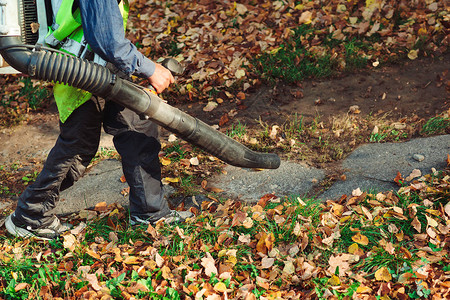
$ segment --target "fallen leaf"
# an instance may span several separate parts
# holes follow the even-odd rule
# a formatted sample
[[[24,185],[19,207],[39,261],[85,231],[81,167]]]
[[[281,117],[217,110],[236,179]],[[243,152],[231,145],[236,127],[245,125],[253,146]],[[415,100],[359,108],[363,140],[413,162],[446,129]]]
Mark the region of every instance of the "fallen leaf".
[[[376,280],[380,281],[384,281],[389,282],[392,280],[392,276],[391,275],[386,267],[381,267],[375,272],[375,276]]]
[[[76,237],[72,234],[67,234],[63,236],[64,242],[63,240],[63,244],[64,248],[71,250],[69,251],[74,251],[76,247],[77,243],[77,241]]]
[[[170,158],[165,157],[161,157],[160,160],[160,161],[163,166],[167,166],[171,164],[171,162]]]
[[[363,235],[359,232],[353,236],[352,239],[355,242],[362,245],[368,245],[369,241],[367,237]]]
[[[213,101],[209,101],[207,105],[203,108],[203,111],[208,112],[210,112],[215,109],[218,105],[218,103]]]
[[[207,276],[210,277],[214,274],[218,275],[218,271],[215,265],[215,263],[214,259],[209,252],[206,252],[206,256],[201,259],[201,264],[205,269],[204,271]]]
[[[27,283],[18,283],[15,287],[14,289],[16,293],[17,292],[21,290],[25,289],[30,285]]]
[[[263,269],[267,269],[272,267],[274,263],[275,259],[276,258],[272,258],[265,256],[267,257],[264,257],[261,261],[261,268]]]
[[[295,273],[295,267],[292,261],[286,261],[284,265],[283,272],[284,273],[290,275],[294,273]]]
[[[219,282],[214,285],[214,290],[217,292],[223,293],[227,291],[227,287],[226,287],[225,283],[221,282]]]
[[[418,51],[420,50],[416,50],[412,49],[414,50],[410,50],[407,56],[408,56],[409,59],[413,60],[417,59],[418,55]]]
[[[189,160],[190,162],[193,166],[197,166],[199,165],[199,161],[198,157],[193,157]]]
[[[411,223],[411,224],[415,230],[419,233],[421,233],[421,224],[417,217],[418,216],[416,216]]]
[[[140,263],[140,259],[138,257],[134,256],[129,256],[123,260],[123,263],[128,264],[138,264]]]

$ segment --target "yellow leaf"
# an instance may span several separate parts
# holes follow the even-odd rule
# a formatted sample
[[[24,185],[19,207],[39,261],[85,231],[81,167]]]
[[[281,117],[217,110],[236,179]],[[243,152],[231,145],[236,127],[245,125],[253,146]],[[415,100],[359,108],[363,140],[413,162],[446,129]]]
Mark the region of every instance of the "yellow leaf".
[[[168,183],[175,183],[179,182],[179,178],[177,177],[174,178],[170,177],[165,177],[163,180],[163,184],[164,182],[164,181]]]
[[[332,286],[340,286],[340,280],[338,276],[334,275],[328,280],[328,283]]]
[[[161,164],[164,166],[170,165],[171,161],[170,158],[162,157],[160,159]]]
[[[361,285],[357,288],[356,293],[363,294],[368,294],[372,292],[372,289],[370,287],[363,285]]]
[[[241,69],[239,69],[235,72],[235,76],[238,80],[239,79],[245,76],[246,75],[245,70]]]
[[[164,279],[169,279],[173,276],[172,275],[170,268],[166,266],[163,266],[161,269],[162,274],[161,274]]]
[[[342,217],[340,220],[341,225],[342,224],[349,220],[351,217],[352,216],[344,216],[346,217]]]
[[[227,290],[226,285],[222,282],[218,282],[218,283],[214,285],[214,289],[216,292],[220,292],[223,293]]]
[[[391,281],[392,277],[387,268],[385,267],[381,267],[375,272],[375,276],[376,280],[380,281],[384,281],[389,282]]]
[[[358,251],[359,247],[357,243],[354,243],[348,247],[348,253],[353,254],[354,254]]]
[[[352,240],[357,243],[363,245],[368,245],[369,242],[367,237],[363,235],[359,232],[357,234],[352,237]]]
[[[407,56],[408,56],[409,59],[413,60],[417,59],[418,55],[418,50],[410,50]]]

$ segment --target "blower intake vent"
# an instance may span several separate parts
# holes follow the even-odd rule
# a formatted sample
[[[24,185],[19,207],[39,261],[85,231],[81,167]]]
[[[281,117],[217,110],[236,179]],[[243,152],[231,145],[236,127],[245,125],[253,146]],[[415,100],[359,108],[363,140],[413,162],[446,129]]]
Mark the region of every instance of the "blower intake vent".
[[[22,40],[25,44],[34,44],[38,41],[39,35],[38,28],[32,29],[32,25],[34,22],[37,26],[38,22],[37,9],[36,0],[19,0],[19,13],[21,30]]]

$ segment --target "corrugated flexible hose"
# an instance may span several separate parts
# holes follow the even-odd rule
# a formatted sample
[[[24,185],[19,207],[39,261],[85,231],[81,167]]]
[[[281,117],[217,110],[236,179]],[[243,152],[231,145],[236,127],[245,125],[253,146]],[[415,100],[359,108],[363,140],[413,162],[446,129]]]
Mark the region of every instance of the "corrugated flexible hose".
[[[115,76],[105,67],[71,56],[67,56],[46,51],[31,51],[26,49],[11,48],[0,52],[6,61],[15,68],[37,79],[53,82],[64,83],[90,92],[105,99],[114,101],[132,110],[140,115],[145,116],[170,131],[177,134],[181,138],[201,148],[229,164],[240,167],[251,168],[276,169],[280,164],[280,159],[276,154],[255,152],[203,122],[169,105],[157,96],[144,88]],[[12,43],[3,39],[12,37],[0,37],[0,46]],[[20,40],[16,39],[15,43],[20,44]]]

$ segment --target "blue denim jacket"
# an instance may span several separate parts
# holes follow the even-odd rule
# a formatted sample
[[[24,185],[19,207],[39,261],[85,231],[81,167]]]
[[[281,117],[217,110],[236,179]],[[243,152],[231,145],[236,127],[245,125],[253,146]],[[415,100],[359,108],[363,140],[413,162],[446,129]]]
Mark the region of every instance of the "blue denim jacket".
[[[141,53],[137,49],[125,36],[122,17],[116,0],[79,0],[79,4],[82,20],[83,31],[87,42],[95,53],[105,60],[113,64],[120,70],[129,75],[133,75],[146,78],[154,74],[155,68],[155,64]]]

